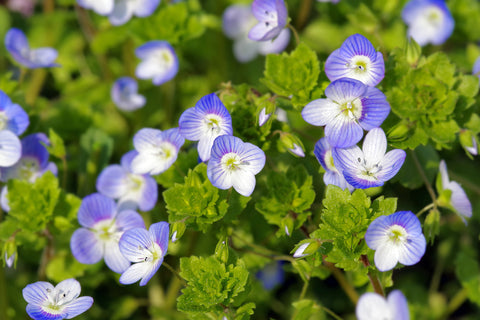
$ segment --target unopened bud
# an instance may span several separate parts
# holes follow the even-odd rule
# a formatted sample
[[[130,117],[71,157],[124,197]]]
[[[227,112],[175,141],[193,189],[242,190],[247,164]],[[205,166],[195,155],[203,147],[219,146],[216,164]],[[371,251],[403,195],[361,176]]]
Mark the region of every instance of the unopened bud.
[[[475,136],[471,130],[461,130],[459,135],[459,139],[461,144],[464,149],[472,155],[474,156],[478,155],[478,150],[477,141]]]
[[[186,227],[184,222],[174,222],[172,226],[172,232],[171,241],[174,242],[181,238],[185,231]]]
[[[412,38],[410,38],[406,46],[405,54],[407,62],[412,66],[416,66],[421,55],[422,50],[419,44]]]

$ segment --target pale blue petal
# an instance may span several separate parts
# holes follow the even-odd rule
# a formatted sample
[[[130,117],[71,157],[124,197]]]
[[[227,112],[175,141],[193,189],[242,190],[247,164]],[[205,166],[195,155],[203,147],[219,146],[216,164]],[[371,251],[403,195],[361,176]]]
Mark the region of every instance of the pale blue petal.
[[[136,76],[141,79],[152,79],[152,81],[155,85],[159,85],[174,78],[178,71],[179,66],[176,54],[172,46],[167,41],[150,41],[136,49],[135,53],[139,58],[143,60],[136,68]],[[164,55],[168,55],[169,62],[163,58]]]
[[[146,229],[142,228],[135,228],[126,231],[122,236],[119,242],[120,251],[129,261],[134,262],[142,261],[145,256],[142,250],[152,247],[152,241],[150,233]]]
[[[27,157],[35,159],[38,162],[39,168],[44,168],[48,166],[49,152],[43,144],[50,145],[50,141],[44,133],[35,133],[27,136],[23,138],[21,142],[22,144],[22,159]]]
[[[259,173],[263,168],[265,164],[266,158],[264,151],[258,147],[250,143],[244,143],[243,148],[239,154],[242,162],[244,162],[244,166],[241,168],[248,171],[255,175]]]
[[[230,114],[222,102],[214,92],[203,97],[196,103],[195,107],[200,113],[204,115],[211,114],[215,114],[221,117],[225,121],[225,125],[224,129],[227,131],[226,134],[234,134],[231,125],[231,118]]]
[[[142,192],[141,197],[138,202],[138,205],[141,211],[148,211],[152,210],[155,206],[157,202],[158,194],[158,187],[157,183],[154,178],[153,178],[149,176],[144,176],[145,181],[144,182],[144,187]]]
[[[40,48],[36,49],[32,49],[30,52],[30,68],[34,68],[51,67],[57,66],[59,65],[55,63],[55,61],[58,55],[58,53],[55,49],[51,48]]]
[[[423,235],[420,220],[410,211],[399,211],[395,213],[387,216],[387,223],[390,225],[398,225],[402,226],[406,230],[408,234],[414,236]]]
[[[120,162],[121,165],[126,171],[131,172],[131,164],[133,160],[138,154],[139,153],[135,150],[131,150],[123,155]]]
[[[339,104],[342,104],[346,102],[350,102],[357,98],[364,97],[367,92],[368,86],[359,81],[354,79],[343,78],[333,81],[325,90],[325,95],[331,100]]]
[[[156,144],[162,140],[161,135],[161,131],[157,129],[147,128],[140,129],[134,136],[133,141],[134,147],[137,152],[154,152],[156,148]]]
[[[47,282],[39,281],[34,283],[28,284],[22,291],[23,296],[26,302],[30,304],[37,305],[43,304],[48,298],[48,292],[54,289],[53,285]]]
[[[234,189],[240,194],[246,197],[250,196],[253,192],[255,188],[256,181],[255,179],[255,175],[249,171],[245,170],[237,170],[231,173],[231,179]]]
[[[441,160],[439,166],[439,173],[441,176],[442,186],[443,190],[445,190],[450,182],[449,179],[447,168],[446,164],[444,160]]]
[[[230,188],[233,184],[231,175],[223,169],[219,159],[215,158],[208,161],[207,168],[207,176],[212,185],[220,189],[225,190]]]
[[[385,298],[376,293],[368,292],[359,297],[356,308],[356,316],[358,320],[369,320],[390,319],[394,319],[394,315],[389,307]]]
[[[309,123],[313,125],[319,126],[323,126],[327,124],[332,122],[341,112],[340,105],[329,99],[317,99],[307,104],[304,108],[301,113],[304,120]]]
[[[387,230],[391,225],[390,216],[380,216],[373,221],[369,226],[365,234],[365,240],[367,245],[370,249],[375,250],[381,246],[384,242],[388,241]]]
[[[124,231],[135,228],[141,228],[145,229],[145,225],[143,219],[141,215],[135,211],[131,210],[124,210],[120,212],[119,212],[116,218],[115,224],[119,231]]]
[[[66,301],[72,300],[76,298],[80,295],[81,291],[81,287],[79,282],[76,280],[72,278],[61,281],[60,284],[59,282],[55,288],[58,292],[62,292],[65,297]]]
[[[120,251],[119,247],[118,242],[114,240],[110,240],[105,243],[105,250],[104,259],[107,266],[113,271],[117,273],[122,273],[130,266],[130,262],[124,257]]]
[[[51,320],[64,319],[64,314],[53,314],[49,313],[44,310],[43,309],[41,305],[38,305],[28,304],[26,308],[26,311],[29,316],[33,319],[44,320]]]
[[[136,5],[134,9],[134,12],[137,17],[147,17],[153,14],[160,3],[160,0],[137,0],[135,3]]]
[[[426,240],[423,234],[416,235],[416,236],[408,234],[408,238],[407,243],[404,244],[401,251],[399,251],[399,256],[398,261],[403,264],[408,266],[413,265],[419,262],[425,253],[426,249]]]
[[[224,33],[228,38],[233,39],[244,37],[249,28],[250,22],[253,21],[254,17],[252,14],[250,6],[241,4],[235,4],[227,7],[222,16],[222,28]]]
[[[103,169],[97,179],[96,186],[97,190],[102,194],[113,199],[117,199],[121,197],[128,192],[128,186],[127,173],[123,167],[119,165],[111,165]]]
[[[85,8],[90,9],[91,9],[98,14],[104,16],[109,14],[112,12],[114,5],[114,0],[77,0],[78,5]]]
[[[258,56],[260,47],[263,42],[259,42],[252,40],[247,37],[243,38],[235,39],[233,46],[233,53],[238,62],[246,63],[254,59]]]
[[[387,181],[394,177],[398,172],[401,168],[405,160],[406,154],[404,150],[395,149],[386,153],[384,158],[379,165],[381,168],[377,175],[377,178],[383,181]]]
[[[329,171],[329,169],[326,164],[325,160],[325,156],[327,152],[327,151],[332,149],[327,140],[326,137],[322,137],[324,138],[319,139],[315,145],[314,150],[314,154],[317,159],[321,165],[325,170]]]
[[[275,8],[277,12],[278,24],[282,28],[286,26],[288,17],[288,13],[284,0],[276,0],[275,3]]]
[[[203,136],[201,140],[199,140],[197,147],[198,152],[201,159],[201,160],[205,162],[209,160],[211,156],[211,153],[214,142],[218,135],[214,135],[210,134],[209,135]]]
[[[147,174],[153,174],[154,171],[158,171],[163,172],[170,167],[170,162],[164,161],[159,161],[159,157],[153,154],[147,153],[139,153],[133,160],[131,167],[133,172],[140,175]]]
[[[70,246],[72,254],[78,261],[84,264],[93,264],[99,262],[102,258],[104,254],[104,248],[103,243],[100,242],[95,234],[91,231],[87,229],[83,228],[78,228],[73,234],[70,241]]]
[[[365,98],[362,99],[362,114],[359,120],[359,124],[367,131],[380,126],[387,117],[390,111],[390,106],[386,99],[385,95],[379,90],[370,86],[365,93]]]
[[[22,151],[22,146],[20,141],[16,135],[10,131],[6,130],[2,130],[0,133],[0,166],[4,167],[8,167],[13,165],[20,159]]]
[[[450,181],[446,188],[452,191],[450,200],[453,207],[457,212],[466,224],[465,218],[470,218],[472,215],[472,206],[465,192],[461,186],[455,181]]]
[[[145,97],[137,93],[138,89],[138,85],[135,79],[128,77],[123,77],[116,80],[112,87],[111,92],[111,96],[113,101],[118,108],[125,111],[132,111],[140,108],[144,106],[146,102]]]
[[[162,132],[162,139],[169,142],[176,147],[177,151],[182,147],[185,141],[185,139],[180,133],[180,132],[179,128],[172,128]]]
[[[393,269],[397,264],[401,253],[399,247],[388,241],[378,247],[375,252],[374,259],[375,265],[379,271],[384,272]]]
[[[387,146],[387,140],[384,131],[380,128],[375,128],[369,131],[365,137],[362,148],[366,161],[371,164],[376,164],[381,162],[384,158]]]
[[[334,81],[341,78],[347,78],[351,71],[350,69],[345,66],[350,62],[345,56],[341,55],[341,49],[336,49],[329,55],[325,63],[325,73],[330,81]]]
[[[121,276],[119,280],[120,284],[131,284],[136,282],[143,278],[145,274],[149,273],[151,268],[150,267],[151,263],[145,262],[139,262],[141,263],[136,263],[130,266]]]
[[[64,314],[66,314],[66,319],[70,319],[75,317],[79,315],[87,310],[92,306],[94,301],[92,297],[86,296],[85,297],[81,297],[76,299],[68,304],[64,310]]]
[[[7,186],[4,186],[1,191],[0,197],[0,201],[2,209],[7,212],[11,211],[10,210],[9,203],[7,197],[8,191]]]
[[[260,127],[264,125],[268,120],[271,116],[271,113],[267,114],[266,113],[266,108],[262,108],[262,109],[259,114],[259,117],[258,122]]]
[[[85,197],[83,200],[78,212],[78,220],[81,225],[88,228],[92,228],[98,222],[102,220],[114,218],[116,213],[116,206],[114,200],[103,195],[96,193]]]
[[[359,55],[368,57],[373,62],[377,57],[377,53],[375,49],[368,39],[362,35],[358,34],[354,34],[346,39],[342,45],[340,49],[340,53],[348,59],[352,58]]]
[[[275,12],[276,13],[277,12],[276,1],[277,0],[254,0],[251,6],[251,9],[253,14],[257,20],[262,21],[266,21],[270,19],[270,17],[269,13]]]
[[[122,25],[129,21],[133,15],[134,9],[134,1],[126,0],[115,0],[114,7],[112,11],[109,16],[109,20],[112,25],[115,26]]]
[[[155,274],[158,270],[163,262],[163,256],[153,264],[151,263],[149,263],[149,267],[146,271],[142,279],[139,284],[141,286],[145,286],[148,282]]]
[[[186,139],[193,141],[198,141],[203,136],[202,127],[204,116],[203,112],[198,112],[195,106],[184,111],[180,117],[179,122],[179,127],[181,135]]]
[[[290,29],[282,29],[278,36],[274,39],[260,42],[257,42],[258,46],[258,52],[263,55],[265,55],[273,53],[279,53],[283,52],[288,45],[290,41],[291,33]]]
[[[153,236],[153,240],[159,245],[162,251],[162,255],[164,256],[167,252],[169,240],[169,223],[165,222],[161,222],[155,223],[150,226],[149,231],[152,236]]]
[[[361,140],[363,136],[363,130],[359,124],[354,120],[342,115],[340,115],[331,122],[326,125],[325,130],[325,135],[328,141],[332,147],[341,148],[347,148],[353,146]]]
[[[267,22],[260,22],[250,29],[250,30],[248,34],[248,38],[255,41],[265,41],[270,40],[277,36],[279,32],[278,28],[273,28],[270,26],[265,23]]]
[[[408,305],[406,298],[400,290],[394,290],[388,295],[387,302],[389,306],[391,311],[395,316],[395,320],[410,320]]]
[[[0,110],[4,112],[4,114],[7,119],[7,125],[6,129],[11,131],[17,135],[21,135],[25,131],[29,124],[29,118],[27,113],[17,104],[12,103],[10,99],[4,92],[0,90]]]

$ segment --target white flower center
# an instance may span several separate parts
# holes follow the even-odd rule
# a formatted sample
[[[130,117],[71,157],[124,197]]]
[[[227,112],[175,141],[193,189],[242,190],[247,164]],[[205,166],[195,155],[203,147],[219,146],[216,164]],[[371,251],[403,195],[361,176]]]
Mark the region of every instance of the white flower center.
[[[5,113],[6,112],[0,112],[0,131],[6,129],[8,124],[8,118]]]
[[[425,12],[424,18],[426,23],[427,23],[436,28],[440,27],[442,25],[443,17],[443,12],[439,8],[435,6],[431,6]]]
[[[391,227],[387,229],[387,235],[389,239],[393,244],[397,245],[401,245],[407,242],[408,236],[407,231],[401,226],[396,224],[391,226]]]
[[[176,154],[177,151],[174,145],[167,141],[163,141],[159,143],[158,144],[155,149],[154,154],[162,160],[166,160],[172,157]]]
[[[334,160],[332,155],[332,151],[331,150],[327,150],[325,153],[324,157],[324,161],[326,165],[327,168],[324,169],[328,169],[326,170],[334,172],[336,173],[339,173],[334,164]]]
[[[152,242],[152,243],[148,248],[140,245],[138,247],[139,252],[141,257],[139,258],[138,262],[145,262],[156,263],[162,256],[162,251],[160,247],[156,242]]]
[[[231,172],[238,170],[242,165],[246,164],[247,163],[243,162],[237,153],[232,152],[224,155],[221,160],[221,166],[224,171]]]
[[[363,179],[370,181],[377,181],[377,174],[382,170],[382,166],[378,163],[371,164],[366,161],[368,160],[360,158],[356,159],[362,168],[362,169],[360,174]]]
[[[32,183],[35,181],[38,175],[39,171],[39,164],[37,160],[33,158],[31,158],[25,157],[20,160],[19,165],[17,171],[17,178],[21,180],[28,181]]]
[[[75,296],[71,296],[69,291],[64,291],[60,289],[55,288],[53,289],[47,289],[47,300],[43,303],[42,308],[45,311],[50,314],[61,314],[65,308],[70,302],[76,298]]]
[[[222,130],[223,120],[219,115],[213,114],[208,114],[204,119],[204,131],[211,134],[215,135],[219,135],[220,134]]]
[[[361,55],[357,55],[352,58],[348,63],[347,61],[346,67],[350,69],[352,73],[358,76],[360,76],[367,73],[370,69],[371,61],[369,57]]]
[[[93,230],[99,239],[104,242],[114,240],[118,242],[123,232],[118,229],[115,223],[115,219],[104,219],[106,220],[102,220],[95,224]]]
[[[278,26],[278,19],[277,12],[274,11],[274,12],[266,10],[264,12],[267,17],[267,18],[264,22],[265,26],[268,28],[272,29]]]
[[[361,100],[362,99],[356,98],[354,100],[345,102],[339,105],[340,107],[340,112],[346,117],[353,121],[358,121],[358,120],[362,115],[362,110],[363,108]]]
[[[142,188],[145,182],[142,176],[135,174],[128,174],[127,177],[128,192],[133,192],[140,191]]]
[[[149,60],[152,59],[159,68],[164,72],[169,69],[170,69],[175,60],[175,59],[172,53],[169,49],[159,49],[155,51],[149,59]]]

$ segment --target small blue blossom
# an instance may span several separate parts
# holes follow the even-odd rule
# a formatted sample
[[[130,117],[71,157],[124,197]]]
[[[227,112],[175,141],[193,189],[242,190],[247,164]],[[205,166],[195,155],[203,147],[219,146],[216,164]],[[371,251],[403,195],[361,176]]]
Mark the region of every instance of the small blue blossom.
[[[385,72],[385,66],[383,56],[381,52],[377,52],[369,40],[362,35],[358,34],[354,34],[346,39],[340,48],[332,52],[325,62],[325,72],[328,78],[332,81],[342,78],[350,78],[358,80],[369,86],[375,86],[383,80]]]
[[[278,36],[287,23],[288,15],[284,0],[255,0],[252,4],[252,12],[254,16],[259,22],[249,31],[248,37],[252,40],[257,41],[263,41],[270,40]]]
[[[157,271],[163,262],[164,257],[167,253],[169,237],[169,224],[166,222],[159,222],[151,225],[148,231],[144,228],[138,228],[132,229],[124,233],[120,240],[119,246],[121,251],[125,258],[134,263],[122,274],[119,280],[121,284],[131,284],[136,282],[141,279],[140,286],[144,286]]]
[[[211,157],[207,166],[207,175],[212,185],[220,189],[228,189],[232,187],[240,194],[247,197],[251,195],[254,190],[256,182],[255,177],[264,167],[266,158],[264,152],[258,147],[249,143],[245,143],[240,139],[233,136],[224,135],[215,139],[213,144]]]
[[[29,119],[28,115],[18,104],[12,103],[11,99],[4,92],[0,90],[0,130],[8,130],[12,132],[17,136],[22,134],[26,130],[29,125]]]
[[[142,60],[136,68],[136,76],[140,79],[152,79],[153,85],[160,85],[174,78],[178,71],[179,65],[177,56],[172,46],[167,41],[149,41],[135,50],[135,55]]]
[[[342,78],[331,83],[325,90],[326,99],[318,99],[313,101],[306,105],[302,111],[302,115],[305,121],[313,125],[320,126],[325,126],[325,135],[331,147],[346,148],[354,145],[361,140],[363,133],[363,129],[368,130],[379,127],[389,114],[390,110],[390,106],[382,92],[374,87],[370,87],[357,80],[345,78]]]
[[[73,256],[80,262],[86,264],[93,264],[99,262],[103,257],[107,266],[114,272],[121,273],[125,271],[130,265],[129,261],[120,253],[119,244],[120,238],[125,231],[133,228],[144,227],[144,223],[142,218],[136,211],[128,210],[118,211],[115,202],[111,199],[103,195],[96,193],[88,196],[84,198],[78,212],[78,220],[82,228],[77,229],[71,237],[70,246]]]
[[[476,60],[473,67],[472,72],[472,74],[476,76],[480,79],[480,55]]]
[[[256,278],[260,280],[265,290],[269,291],[273,289],[277,286],[283,284],[285,277],[285,272],[283,268],[283,261],[276,261],[265,265],[264,268],[256,273]]]
[[[22,144],[17,136],[12,132],[8,130],[0,130],[0,172],[15,164],[20,158],[22,154]],[[0,173],[0,179],[5,182],[4,177],[2,173]]]
[[[137,174],[133,173],[131,167],[133,159],[138,155],[137,151],[132,150],[124,155],[121,160],[121,165],[111,165],[105,168],[98,176],[96,186],[98,191],[102,194],[113,199],[118,199],[118,209],[129,209],[136,210],[138,206],[142,211],[148,211],[154,208],[157,201],[158,191],[156,180],[147,174]]]
[[[214,92],[203,97],[196,103],[195,107],[190,108],[183,112],[179,120],[179,125],[180,133],[187,139],[193,141],[198,141],[198,152],[202,161],[209,161],[214,140],[219,136],[224,135],[233,135],[232,120],[230,114],[222,102]]]
[[[357,302],[356,311],[357,320],[408,320],[410,319],[407,301],[402,292],[398,290],[394,290],[389,294],[387,299],[376,293],[369,292],[362,295]]]
[[[458,183],[454,181],[450,181],[449,178],[446,164],[444,160],[441,160],[439,167],[440,180],[441,184],[441,190],[437,190],[440,194],[443,190],[451,190],[451,195],[448,203],[439,203],[443,206],[448,207],[457,213],[466,225],[467,223],[466,218],[470,218],[472,215],[472,206],[465,192],[462,187]]]
[[[131,162],[130,166],[133,173],[138,174],[145,174],[156,175],[161,173],[168,169],[176,160],[178,155],[179,150],[185,141],[178,128],[174,128],[163,131],[157,129],[145,128],[138,131],[133,138],[133,142],[135,149],[138,153]]]
[[[59,66],[55,62],[58,54],[56,50],[52,48],[46,48],[30,49],[28,41],[24,33],[20,29],[14,28],[10,28],[5,37],[5,47],[16,62],[27,68],[35,69],[34,68],[52,67]]]
[[[88,296],[80,297],[81,287],[79,282],[74,279],[67,279],[59,283],[54,287],[51,283],[40,281],[27,285],[22,291],[24,299],[28,304],[26,308],[27,313],[32,319],[39,320],[48,320],[71,319],[88,310],[93,305],[93,298]]]
[[[451,35],[454,29],[455,22],[444,0],[411,0],[404,6],[402,13],[402,17],[408,28],[408,36],[413,38],[421,47],[430,43],[434,45],[439,45],[444,43]]]
[[[362,189],[381,186],[387,181],[397,174],[404,162],[406,155],[405,151],[400,149],[395,149],[386,153],[387,141],[384,131],[380,128],[376,128],[368,132],[363,143],[363,150],[356,146],[344,149],[337,148],[333,149],[332,153],[336,167],[343,175],[348,183],[354,187]]]
[[[369,248],[375,251],[374,259],[377,269],[383,272],[393,269],[398,262],[409,266],[418,263],[425,253],[426,247],[426,241],[422,231],[420,222],[416,216],[410,211],[400,211],[387,216],[381,216],[374,220],[369,226],[365,235],[365,240]]]
[[[128,77],[123,77],[116,80],[111,90],[111,97],[116,106],[120,109],[124,111],[133,111],[143,107],[145,105],[146,101],[145,97],[137,93],[138,89],[138,85],[136,81],[132,78]]]
[[[332,154],[332,148],[325,137],[323,137],[316,142],[314,149],[314,154],[317,159],[325,170],[326,171],[323,177],[324,183],[327,185],[331,184],[339,187],[343,189],[348,188],[348,190],[353,191],[354,189],[345,179],[335,166],[334,160]]]

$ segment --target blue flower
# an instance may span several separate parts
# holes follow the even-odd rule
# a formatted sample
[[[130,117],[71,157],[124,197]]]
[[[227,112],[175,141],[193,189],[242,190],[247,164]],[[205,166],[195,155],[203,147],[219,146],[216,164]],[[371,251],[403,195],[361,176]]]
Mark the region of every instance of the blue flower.
[[[280,53],[286,48],[290,40],[290,29],[282,29],[279,35],[274,40],[258,41],[251,40],[248,36],[248,33],[251,27],[256,24],[257,21],[253,15],[249,5],[244,5],[238,4],[229,6],[224,12],[222,22],[223,30],[226,36],[234,41],[233,52],[236,59],[240,62],[244,63],[253,60],[258,54],[265,55],[272,53]]]
[[[143,60],[136,68],[136,76],[140,79],[152,79],[153,85],[160,85],[174,78],[178,71],[179,65],[177,56],[172,46],[167,41],[149,41],[135,50],[135,55],[139,58]]]
[[[385,66],[383,56],[381,52],[377,52],[368,39],[359,34],[354,34],[346,39],[340,48],[332,52],[325,62],[325,72],[328,78],[332,81],[345,77],[358,80],[369,86],[375,86],[383,80],[385,72]]]
[[[374,128],[366,136],[363,143],[363,151],[357,145],[346,149],[334,148],[332,153],[336,167],[343,175],[348,183],[354,187],[362,189],[381,186],[387,181],[397,174],[404,162],[406,155],[405,151],[398,149],[392,150],[385,154],[387,146],[387,142],[385,134],[381,128]]]
[[[445,42],[450,36],[454,29],[455,22],[444,0],[412,0],[406,4],[402,12],[402,17],[404,21],[408,26],[408,36],[413,38],[421,47],[429,43],[436,45],[439,45]]]
[[[480,56],[478,57],[477,58],[475,62],[472,70],[472,74],[476,76],[480,79]]]
[[[93,298],[88,296],[82,297],[78,297],[81,291],[81,287],[78,281],[74,279],[67,279],[59,283],[54,287],[51,283],[40,281],[27,285],[22,291],[24,299],[28,304],[26,308],[27,313],[32,319],[39,320],[46,320],[69,319],[76,317],[90,308],[93,303]]]
[[[132,150],[124,155],[121,160],[121,165],[111,165],[105,168],[98,176],[96,186],[98,191],[102,194],[113,199],[118,199],[118,205],[119,209],[129,209],[136,210],[138,206],[142,211],[147,211],[152,210],[157,201],[158,187],[155,179],[146,174],[136,174],[132,172],[131,165],[134,158],[138,155],[137,151]]]
[[[144,223],[142,217],[136,212],[132,210],[125,210],[118,212],[115,201],[103,195],[97,193],[84,197],[78,213],[78,220],[82,228],[77,229],[71,237],[70,246],[73,256],[80,262],[86,264],[93,264],[99,262],[103,257],[107,266],[114,272],[121,273],[125,271],[130,265],[129,261],[121,254],[119,247],[119,242],[120,238],[125,231],[133,228],[144,227]]]
[[[208,161],[210,158],[211,151],[214,140],[219,136],[224,135],[233,135],[232,120],[230,114],[221,101],[214,92],[203,97],[196,103],[195,107],[190,108],[183,112],[179,120],[179,125],[180,133],[187,139],[193,141],[198,141],[198,152],[202,161]]]
[[[439,182],[441,183],[436,185],[440,187],[438,191],[441,194],[445,190],[450,190],[451,194],[449,199],[446,199],[440,195],[439,202],[440,205],[451,209],[459,215],[466,225],[467,223],[466,218],[470,218],[472,215],[472,207],[470,202],[465,192],[462,187],[458,183],[454,181],[450,181],[449,178],[446,164],[444,160],[441,160],[439,167]]]
[[[382,92],[374,87],[370,87],[357,80],[345,78],[342,78],[331,83],[325,90],[326,99],[318,99],[313,101],[306,105],[302,112],[302,115],[305,121],[316,126],[325,126],[325,136],[332,147],[345,148],[352,146],[361,140],[363,133],[363,129],[368,130],[379,127],[389,114],[390,110],[390,106]]]
[[[264,152],[258,147],[249,143],[245,143],[237,137],[224,135],[216,138],[213,144],[211,157],[207,166],[207,175],[212,185],[220,189],[228,189],[232,187],[240,194],[247,197],[253,192],[256,184],[255,175],[259,173],[264,167],[266,158]]]
[[[420,222],[416,216],[410,211],[400,211],[387,216],[381,216],[374,220],[369,226],[365,235],[365,240],[369,248],[375,251],[374,259],[377,269],[383,272],[393,269],[398,262],[409,266],[418,263],[425,253],[426,247],[426,241],[422,231]]]
[[[288,13],[285,4],[283,0],[255,0],[252,4],[252,13],[258,21],[258,24],[253,27],[249,32],[248,36],[251,40],[258,41],[263,41],[270,40],[278,36],[287,23]]]
[[[12,103],[11,99],[4,92],[0,90],[0,130],[8,130],[12,132],[17,136],[22,134],[26,130],[29,125],[29,118],[27,114],[18,104]]]
[[[116,80],[111,90],[111,96],[113,101],[118,108],[124,111],[133,111],[137,109],[141,108],[145,105],[146,101],[145,97],[137,93],[138,89],[138,85],[136,81],[132,78],[128,77],[123,77]]]
[[[160,3],[160,0],[77,0],[78,5],[84,8],[94,10],[98,15],[108,16],[110,23],[116,26],[124,24],[130,20],[132,16],[143,17],[148,17],[153,13]]]
[[[392,320],[408,320],[410,319],[407,301],[402,292],[398,290],[394,290],[389,294],[387,299],[376,293],[369,292],[362,295],[357,302],[356,311],[357,320],[383,320],[387,319]]]
[[[332,154],[332,148],[325,137],[323,137],[316,142],[314,149],[314,154],[321,165],[326,171],[323,177],[324,183],[327,185],[331,184],[339,187],[343,189],[347,188],[352,192],[354,188],[349,184],[335,166],[334,161]]]
[[[10,28],[5,37],[5,46],[15,61],[25,67],[33,69],[34,68],[52,67],[59,66],[54,62],[56,59],[58,54],[56,50],[52,48],[46,48],[30,49],[28,41],[24,33],[20,30],[16,28]]]
[[[285,272],[283,268],[283,261],[276,261],[265,265],[264,268],[256,273],[256,278],[260,280],[265,290],[272,290],[277,286],[283,283],[285,278]]]
[[[133,173],[140,174],[149,174],[154,175],[162,173],[166,170],[176,161],[179,150],[184,143],[185,139],[180,133],[179,128],[174,128],[163,131],[150,128],[145,128],[138,131],[133,138],[133,143],[135,148],[138,153],[131,162],[130,166]]]
[[[144,286],[159,269],[167,252],[169,237],[169,224],[166,222],[159,222],[151,225],[148,231],[144,228],[136,228],[125,232],[121,239],[119,244],[121,253],[130,261],[134,263],[122,274],[119,280],[121,284],[131,284],[136,282],[141,279],[140,286]]]
[[[1,130],[0,133],[0,180],[5,181],[1,170],[5,170],[8,168],[4,168],[14,165],[20,158],[22,153],[22,145],[19,138],[12,132],[8,130]]]

